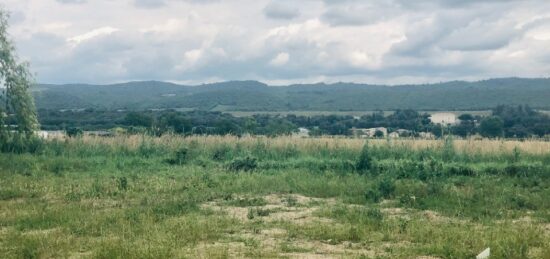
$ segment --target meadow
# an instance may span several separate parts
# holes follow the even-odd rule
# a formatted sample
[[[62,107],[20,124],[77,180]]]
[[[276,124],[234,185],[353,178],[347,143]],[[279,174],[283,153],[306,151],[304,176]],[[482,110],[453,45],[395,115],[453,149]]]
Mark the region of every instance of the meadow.
[[[33,153],[0,153],[0,258],[325,258],[472,258],[487,247],[491,248],[492,258],[550,258],[550,142],[534,140],[519,141],[489,140],[368,140],[341,138],[246,137],[119,136],[111,138],[84,137],[37,142]]]

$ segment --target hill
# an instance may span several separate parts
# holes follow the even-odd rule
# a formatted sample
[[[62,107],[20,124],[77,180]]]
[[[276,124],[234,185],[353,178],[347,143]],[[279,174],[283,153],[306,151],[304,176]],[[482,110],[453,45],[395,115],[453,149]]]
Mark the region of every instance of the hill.
[[[106,109],[126,109],[133,110],[179,108],[206,110],[263,111],[355,111],[409,109],[422,110],[484,110],[503,104],[513,105],[526,104],[539,109],[550,109],[550,79],[503,78],[473,82],[457,81],[433,84],[392,86],[346,83],[324,84],[306,84],[283,86],[271,86],[255,81],[234,81],[192,86],[155,81],[145,81],[106,85],[70,84],[61,85],[41,84],[34,88],[33,92],[39,109],[81,109],[85,108]]]

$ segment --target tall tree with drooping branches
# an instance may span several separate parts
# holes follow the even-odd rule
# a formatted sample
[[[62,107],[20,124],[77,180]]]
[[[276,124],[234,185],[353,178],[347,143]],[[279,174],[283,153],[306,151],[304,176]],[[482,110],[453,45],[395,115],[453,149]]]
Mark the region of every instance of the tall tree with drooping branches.
[[[9,37],[8,30],[8,20],[9,16],[8,12],[0,8],[0,107],[0,143],[4,144],[11,139],[17,138],[30,139],[39,126],[33,98],[30,93],[30,88],[34,83],[32,74],[29,71],[29,67],[28,63],[19,61],[13,44]]]

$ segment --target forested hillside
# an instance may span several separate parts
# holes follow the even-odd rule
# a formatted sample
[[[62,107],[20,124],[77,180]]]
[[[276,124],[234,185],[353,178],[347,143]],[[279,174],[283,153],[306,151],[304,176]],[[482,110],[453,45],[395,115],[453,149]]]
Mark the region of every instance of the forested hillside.
[[[109,85],[92,85],[78,84],[54,85],[40,84],[34,90],[37,106],[43,109],[74,109],[85,108],[142,110],[146,109],[183,108],[206,110],[261,111],[352,111],[405,109],[426,110],[481,110],[491,108],[501,104],[516,105],[527,105],[539,109],[550,109],[550,79],[533,79],[507,78],[472,82],[457,81],[435,84],[387,86],[346,83],[326,84],[309,84],[282,86],[271,86],[255,81],[235,81],[194,86],[187,86],[155,81],[133,82]]]

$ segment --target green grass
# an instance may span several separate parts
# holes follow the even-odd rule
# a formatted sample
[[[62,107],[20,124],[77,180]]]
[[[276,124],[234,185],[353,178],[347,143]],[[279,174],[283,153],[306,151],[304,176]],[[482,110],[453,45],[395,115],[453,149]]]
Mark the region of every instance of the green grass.
[[[353,257],[407,258],[426,255],[444,258],[470,258],[489,246],[495,258],[545,258],[550,252],[550,155],[521,154],[518,158],[509,153],[479,154],[461,153],[444,147],[416,150],[405,147],[372,146],[368,148],[370,168],[357,170],[362,151],[343,147],[305,148],[301,145],[271,146],[267,141],[259,140],[252,147],[238,142],[203,143],[191,142],[175,148],[144,140],[137,145],[90,143],[81,139],[48,143],[36,154],[0,154],[0,258],[89,257],[93,258],[242,257],[278,257],[313,254]],[[253,158],[255,164],[252,170],[234,170],[228,164]],[[300,201],[301,197],[312,197],[308,202]]]

